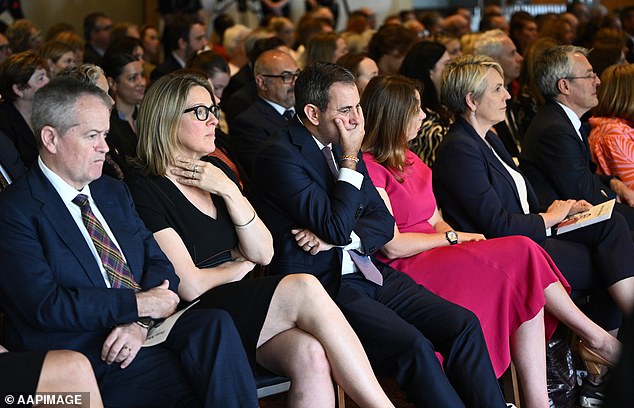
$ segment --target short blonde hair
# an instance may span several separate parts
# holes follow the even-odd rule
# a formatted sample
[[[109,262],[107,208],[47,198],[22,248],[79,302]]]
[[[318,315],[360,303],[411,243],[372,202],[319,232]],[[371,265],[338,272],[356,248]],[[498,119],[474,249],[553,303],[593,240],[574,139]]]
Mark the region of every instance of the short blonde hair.
[[[486,77],[488,73],[489,69],[495,69],[503,78],[503,71],[500,65],[491,58],[486,56],[468,55],[464,55],[451,61],[443,71],[441,89],[441,99],[455,114],[464,114],[467,110],[466,97],[470,93],[476,101],[480,101],[486,91],[487,85]]]
[[[630,126],[634,125],[634,89],[632,84],[634,83],[634,64],[619,64],[610,66],[605,69],[601,77],[601,84],[598,89],[598,97],[599,103],[594,112],[596,116],[618,117],[629,122]]]
[[[153,84],[147,91],[139,108],[138,127],[139,141],[137,147],[137,155],[144,168],[146,174],[154,176],[165,176],[168,167],[173,161],[173,157],[178,145],[178,130],[183,111],[186,109],[187,98],[191,89],[198,86],[205,88],[215,101],[213,91],[206,76],[196,71],[180,70],[162,77]]]

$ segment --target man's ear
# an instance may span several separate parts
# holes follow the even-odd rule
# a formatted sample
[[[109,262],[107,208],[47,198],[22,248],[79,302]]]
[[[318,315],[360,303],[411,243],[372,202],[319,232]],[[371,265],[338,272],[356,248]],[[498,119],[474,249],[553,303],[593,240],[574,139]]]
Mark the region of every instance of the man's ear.
[[[265,79],[265,78],[258,74],[255,77],[256,84],[257,88],[262,90],[266,90]]]
[[[475,112],[477,109],[478,103],[473,96],[474,95],[470,92],[465,96],[465,101],[467,105],[467,109],[471,112]]]
[[[570,88],[568,80],[562,78],[557,81],[557,88],[560,94],[564,94],[565,95],[569,94]]]
[[[59,135],[57,131],[51,126],[48,125],[43,127],[40,133],[40,136],[43,149],[52,154],[55,154],[57,150],[57,146]]]
[[[306,104],[304,108],[304,113],[306,116],[307,120],[309,120],[312,125],[317,126],[319,125],[320,120],[319,115],[320,117],[320,111],[315,105],[311,104]]]

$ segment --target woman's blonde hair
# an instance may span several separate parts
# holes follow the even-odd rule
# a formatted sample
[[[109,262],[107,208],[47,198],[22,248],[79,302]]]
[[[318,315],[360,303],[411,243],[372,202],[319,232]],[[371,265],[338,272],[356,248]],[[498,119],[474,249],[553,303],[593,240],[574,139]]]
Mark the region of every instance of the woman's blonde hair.
[[[138,127],[138,133],[139,141],[137,147],[137,154],[146,174],[156,176],[165,176],[167,168],[173,161],[173,157],[178,146],[178,129],[183,112],[186,108],[187,98],[191,89],[198,86],[205,88],[209,93],[214,101],[213,91],[206,77],[197,71],[180,70],[162,77],[153,84],[147,91],[139,108]]]
[[[451,61],[443,71],[441,89],[441,99],[455,114],[464,114],[467,110],[466,96],[470,93],[475,101],[480,101],[486,91],[487,85],[486,79],[489,69],[495,69],[503,78],[503,70],[499,64],[489,57],[477,55],[464,55]]]
[[[593,113],[597,116],[616,117],[629,121],[630,126],[634,125],[634,64],[618,64],[606,68],[601,76],[601,85],[599,86],[597,94],[599,102]]]
[[[407,128],[411,120],[420,108],[420,102],[416,97],[415,93],[418,89],[416,82],[403,76],[397,75],[387,75],[373,78],[368,84],[361,98],[361,104],[365,117],[365,126],[366,132],[362,146],[363,151],[369,152],[374,155],[377,162],[392,171],[398,181],[402,181],[400,174],[408,164],[405,157],[408,146]]]

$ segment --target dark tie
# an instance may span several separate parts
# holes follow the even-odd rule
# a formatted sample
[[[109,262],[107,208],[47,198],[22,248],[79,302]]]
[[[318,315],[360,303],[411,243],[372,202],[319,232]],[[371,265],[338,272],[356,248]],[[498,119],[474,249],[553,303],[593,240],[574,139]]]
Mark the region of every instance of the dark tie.
[[[294,115],[294,111],[291,109],[287,109],[283,114],[282,116],[286,119],[284,120],[290,121],[293,117]]]
[[[324,156],[325,157],[329,168],[335,180],[338,179],[339,172],[336,165],[335,164],[333,155],[331,150],[330,147],[326,146],[322,148],[322,152]]]
[[[74,198],[72,202],[80,207],[83,222],[94,244],[111,284],[111,288],[131,288],[137,290],[141,289],[135,280],[127,264],[116,246],[112,241],[97,218],[95,216],[91,210],[87,195],[79,194]]]

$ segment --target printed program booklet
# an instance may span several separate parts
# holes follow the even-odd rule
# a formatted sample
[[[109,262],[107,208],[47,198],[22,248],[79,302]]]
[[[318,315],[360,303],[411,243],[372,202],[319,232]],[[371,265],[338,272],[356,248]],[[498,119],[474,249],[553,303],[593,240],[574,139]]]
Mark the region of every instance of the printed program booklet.
[[[603,221],[611,218],[612,213],[616,199],[613,199],[594,206],[587,211],[569,216],[554,227],[557,235],[561,234]]]
[[[175,313],[158,324],[150,329],[148,333],[145,341],[142,345],[142,347],[150,347],[164,342],[167,338],[171,330],[180,316],[190,308],[196,304],[199,301],[197,300],[191,304],[187,307]]]

